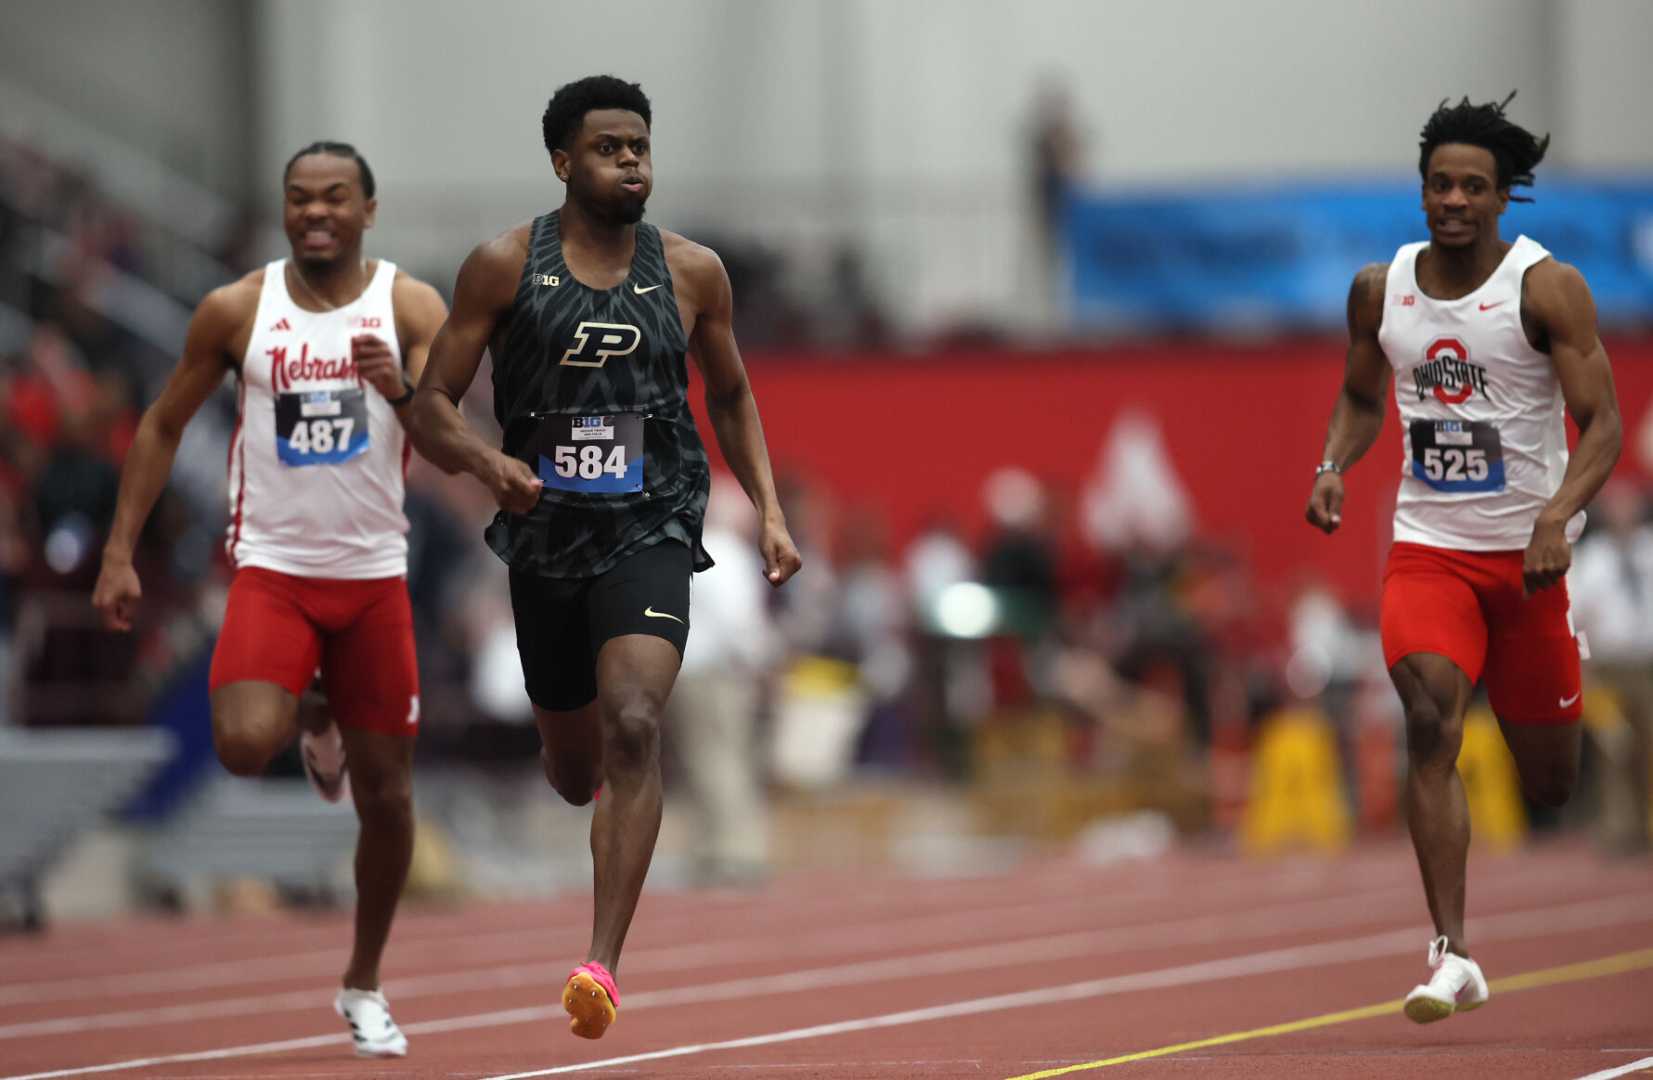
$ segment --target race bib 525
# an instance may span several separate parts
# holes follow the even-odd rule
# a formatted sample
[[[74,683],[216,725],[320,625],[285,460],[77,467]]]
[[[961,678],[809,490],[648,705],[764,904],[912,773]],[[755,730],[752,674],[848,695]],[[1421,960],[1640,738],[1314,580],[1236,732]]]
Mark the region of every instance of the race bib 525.
[[[1409,426],[1412,456],[1411,465],[1412,476],[1437,491],[1457,493],[1501,492],[1506,485],[1505,468],[1498,430],[1492,424],[1480,421],[1438,420],[1415,420]]]

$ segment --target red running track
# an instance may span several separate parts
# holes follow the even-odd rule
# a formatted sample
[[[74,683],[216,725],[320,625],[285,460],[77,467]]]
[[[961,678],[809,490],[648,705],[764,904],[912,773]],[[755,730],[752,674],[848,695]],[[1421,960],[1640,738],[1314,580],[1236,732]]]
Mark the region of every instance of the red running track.
[[[588,899],[406,912],[390,945],[385,989],[412,1046],[405,1060],[356,1060],[329,1004],[349,933],[345,916],[126,921],[59,928],[43,939],[0,939],[0,1080],[53,1076],[484,1079],[575,1072],[632,1077],[804,1078],[1017,1077],[1162,1050],[1167,1052],[1065,1075],[1324,1077],[1474,1076],[1576,1078],[1653,1060],[1653,861],[1603,861],[1577,845],[1471,859],[1469,938],[1495,989],[1487,1008],[1421,1029],[1398,1015],[1398,998],[1423,976],[1429,928],[1409,849],[1397,843],[1330,860],[1249,861],[1191,854],[1101,868],[1056,859],[987,878],[917,881],[891,876],[797,876],[755,893],[646,893],[620,975],[623,1005],[617,1025],[598,1043],[572,1038],[557,1002],[563,979],[586,945]],[[1315,1025],[1272,1033],[1265,1029],[1308,1019]]]

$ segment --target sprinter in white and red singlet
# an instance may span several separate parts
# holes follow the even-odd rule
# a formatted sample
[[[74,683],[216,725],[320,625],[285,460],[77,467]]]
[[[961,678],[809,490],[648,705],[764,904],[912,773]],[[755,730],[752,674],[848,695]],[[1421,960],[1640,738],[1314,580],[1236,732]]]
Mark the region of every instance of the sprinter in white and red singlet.
[[[195,311],[180,362],[157,401],[147,410],[124,467],[118,504],[93,600],[112,628],[130,629],[142,592],[131,558],[138,534],[167,480],[183,429],[230,370],[237,376],[240,419],[230,448],[228,555],[235,571],[209,677],[214,742],[221,761],[233,774],[255,776],[301,732],[304,769],[322,796],[336,802],[349,790],[360,822],[356,870],[358,902],[354,947],[333,1007],[347,1021],[360,1056],[401,1056],[407,1045],[379,989],[379,966],[412,853],[411,762],[420,711],[413,628],[406,583],[407,545],[402,486],[410,449],[401,426],[430,346],[447,312],[436,291],[385,261],[364,258],[361,239],[376,213],[374,177],[364,158],[349,144],[322,142],[299,150],[284,170],[284,224],[292,254],[209,294]],[[299,698],[319,672],[332,716],[299,708]]]
[[[1587,506],[1609,476],[1620,449],[1621,427],[1611,369],[1597,330],[1593,299],[1581,274],[1526,237],[1505,243],[1497,227],[1516,187],[1529,185],[1548,144],[1507,119],[1503,103],[1473,105],[1466,100],[1438,108],[1422,130],[1420,169],[1429,241],[1402,246],[1391,263],[1368,266],[1355,277],[1347,305],[1350,336],[1345,376],[1306,513],[1310,523],[1329,533],[1337,530],[1344,493],[1342,473],[1368,450],[1382,425],[1390,376],[1406,442],[1393,536],[1383,587],[1381,629],[1386,664],[1404,707],[1408,748],[1407,817],[1436,934],[1429,947],[1432,976],[1405,999],[1406,1016],[1424,1024],[1485,1003],[1489,989],[1463,935],[1469,812],[1456,766],[1465,712],[1477,682],[1483,684],[1519,771],[1525,797],[1548,807],[1566,802],[1577,779],[1580,755],[1581,642],[1573,631],[1565,578]],[[1571,414],[1580,438],[1569,457],[1565,420]]]

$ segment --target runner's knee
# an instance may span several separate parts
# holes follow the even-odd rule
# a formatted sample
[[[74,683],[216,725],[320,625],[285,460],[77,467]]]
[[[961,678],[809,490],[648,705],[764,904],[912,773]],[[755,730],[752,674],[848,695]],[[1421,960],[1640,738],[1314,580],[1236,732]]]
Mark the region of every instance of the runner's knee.
[[[351,789],[359,818],[378,821],[393,822],[412,819],[412,778],[400,770],[390,769],[367,769],[351,767]]]
[[[226,715],[215,708],[213,718],[213,739],[218,758],[225,768],[234,775],[247,777],[261,775],[269,762],[282,748],[282,734],[277,724],[246,716]]]
[[[1530,802],[1548,808],[1557,808],[1566,804],[1575,788],[1578,777],[1578,764],[1576,760],[1556,760],[1546,764],[1542,769],[1521,773],[1523,793]]]
[[[1408,755],[1415,764],[1454,765],[1462,742],[1462,722],[1451,709],[1426,692],[1419,692],[1403,698]]]
[[[258,732],[244,728],[214,726],[214,742],[218,757],[223,766],[234,775],[248,777],[261,775],[276,750]]]
[[[542,748],[540,755],[544,772],[551,787],[567,802],[575,806],[584,806],[591,802],[600,783],[595,769],[587,762],[573,760],[571,755],[554,755]]]
[[[645,693],[639,691],[618,694],[613,701],[605,702],[604,749],[605,764],[609,769],[647,768],[658,760],[662,706]]]

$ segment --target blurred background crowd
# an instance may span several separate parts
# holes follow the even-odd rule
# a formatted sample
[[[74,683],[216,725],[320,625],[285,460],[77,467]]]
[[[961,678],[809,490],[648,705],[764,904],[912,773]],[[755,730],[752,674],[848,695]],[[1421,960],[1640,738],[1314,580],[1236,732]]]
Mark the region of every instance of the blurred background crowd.
[[[719,249],[735,286],[737,325],[806,572],[779,593],[761,585],[745,498],[726,475],[715,483],[706,541],[719,566],[696,581],[693,632],[670,716],[672,810],[662,859],[688,882],[753,883],[787,863],[882,858],[979,863],[1021,844],[1161,845],[1171,833],[1329,846],[1394,828],[1400,733],[1373,626],[1399,449],[1394,424],[1351,480],[1349,521],[1335,541],[1314,536],[1300,518],[1341,367],[1342,298],[1354,270],[1422,234],[1414,166],[1417,128],[1444,96],[1499,99],[1518,86],[1513,117],[1556,138],[1530,207],[1511,208],[1504,236],[1529,231],[1592,281],[1625,412],[1627,453],[1576,555],[1574,611],[1593,644],[1590,783],[1566,820],[1625,850],[1647,845],[1648,710],[1653,708],[1653,209],[1653,119],[1622,106],[1653,91],[1631,43],[1653,39],[1653,9],[1633,2],[1405,3],[1379,11],[1289,1],[1168,13],[1154,3],[904,3],[483,5],[474,18],[438,4],[74,0],[6,6],[0,98],[0,729],[158,728],[172,732],[174,751],[124,820],[164,828],[219,779],[205,726],[205,672],[227,586],[225,456],[236,416],[229,384],[192,423],[139,551],[145,610],[133,635],[102,632],[88,603],[127,445],[176,358],[190,310],[207,290],[280,255],[279,162],[315,137],[353,140],[378,173],[382,211],[366,246],[446,290],[468,246],[560,200],[537,135],[539,109],[558,83],[610,66],[655,97],[656,221]],[[416,460],[409,475],[410,572],[423,692],[419,777],[434,877],[520,888],[510,852],[584,843],[575,818],[538,819],[537,740],[521,682],[503,570],[479,539],[493,508],[483,488]],[[1247,821],[1268,730],[1298,717],[1318,734],[1297,744],[1339,801],[1328,823]],[[1294,52],[1291,65],[1231,45],[1238,31]],[[485,376],[464,404],[473,425],[492,426]],[[619,34],[636,50],[583,49]]]

